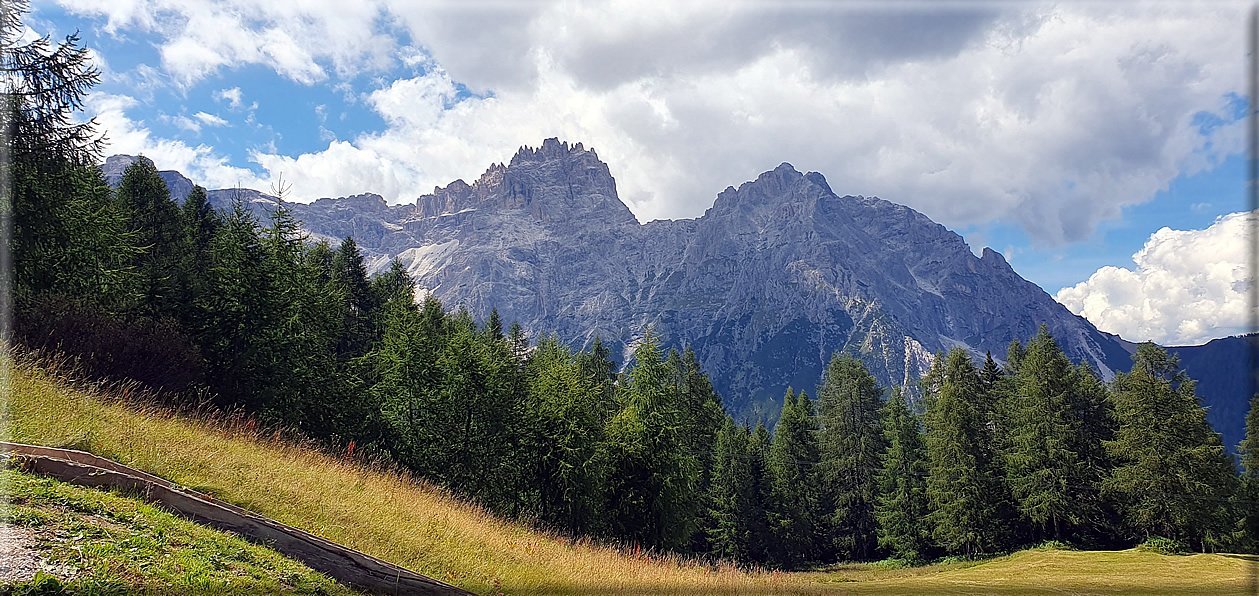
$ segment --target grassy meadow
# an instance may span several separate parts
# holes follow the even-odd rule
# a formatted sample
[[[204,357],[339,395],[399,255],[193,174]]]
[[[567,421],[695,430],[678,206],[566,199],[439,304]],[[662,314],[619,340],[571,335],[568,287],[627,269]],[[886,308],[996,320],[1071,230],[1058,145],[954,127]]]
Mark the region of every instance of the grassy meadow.
[[[37,578],[23,587],[13,586],[16,593],[25,589],[36,594],[70,593],[87,595],[128,594],[246,595],[299,594],[337,596],[357,593],[310,569],[267,548],[197,524],[141,500],[10,470],[0,470],[0,482],[6,487],[9,505],[1,518],[5,523],[33,530],[38,555],[64,569],[76,569],[74,576],[51,586],[46,578]]]
[[[421,481],[315,450],[258,430],[239,420],[179,415],[164,409],[132,406],[125,385],[108,391],[73,386],[58,369],[22,358],[10,368],[3,423],[13,441],[89,451],[147,471],[408,568],[482,594],[1005,594],[1250,594],[1253,575],[1259,564],[1254,557],[1223,555],[1168,556],[1131,550],[1114,552],[1026,551],[983,562],[961,562],[900,569],[873,564],[840,565],[823,571],[800,573],[747,572],[728,565],[711,565],[553,535],[495,517]]]

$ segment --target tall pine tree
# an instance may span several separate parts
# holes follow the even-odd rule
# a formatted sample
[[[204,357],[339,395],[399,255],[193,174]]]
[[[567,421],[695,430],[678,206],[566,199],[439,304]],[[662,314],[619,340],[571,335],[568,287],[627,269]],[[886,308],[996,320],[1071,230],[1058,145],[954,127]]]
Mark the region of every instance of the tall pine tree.
[[[882,424],[885,438],[888,446],[878,478],[880,492],[875,509],[878,526],[877,534],[880,547],[895,557],[912,561],[923,560],[930,547],[930,532],[926,522],[929,509],[926,487],[928,467],[925,445],[917,417],[910,409],[900,388],[896,387],[884,407]]]
[[[877,477],[886,445],[880,418],[883,405],[877,381],[866,369],[863,363],[849,354],[834,353],[818,391],[820,408],[820,469],[825,503],[830,507],[829,524],[839,556],[846,559],[873,559],[878,543],[875,510],[879,490]]]
[[[925,423],[925,436],[929,458],[927,489],[933,512],[927,517],[933,527],[932,538],[950,553],[974,556],[999,548],[1002,529],[998,503],[992,498],[1000,493],[1000,483],[982,446],[982,420],[972,405],[982,390],[979,375],[965,350],[956,347],[946,355],[940,353],[926,379],[927,409]]]
[[[807,562],[816,560],[822,535],[817,468],[819,451],[816,434],[816,417],[811,400],[803,391],[798,396],[789,388],[785,396],[782,413],[775,427],[767,461],[767,470],[770,492],[766,507],[772,539],[771,562],[783,568],[798,568]]]
[[[1151,342],[1139,345],[1131,372],[1116,374],[1111,393],[1118,427],[1114,439],[1105,443],[1116,465],[1103,483],[1103,489],[1119,500],[1122,512],[1137,538],[1162,536],[1198,544],[1205,549],[1207,540],[1220,535],[1226,530],[1221,507],[1231,495],[1235,477],[1232,463],[1225,453],[1219,435],[1207,424],[1205,411],[1194,392],[1194,383],[1179,367],[1179,360]]]
[[[1028,344],[1006,408],[1009,420],[1008,443],[1004,455],[1007,482],[1020,512],[1040,529],[1041,535],[1060,540],[1079,522],[1079,497],[1087,482],[1079,449],[1083,424],[1077,405],[1072,365],[1043,324],[1037,334]]]

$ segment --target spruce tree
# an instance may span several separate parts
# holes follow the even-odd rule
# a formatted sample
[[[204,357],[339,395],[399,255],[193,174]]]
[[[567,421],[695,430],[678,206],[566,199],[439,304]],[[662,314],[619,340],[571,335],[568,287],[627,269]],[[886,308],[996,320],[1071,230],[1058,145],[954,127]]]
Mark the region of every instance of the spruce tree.
[[[203,304],[209,288],[209,268],[212,261],[212,244],[215,233],[222,224],[221,218],[216,210],[209,204],[205,189],[195,185],[182,204],[179,215],[184,251],[178,268],[181,293],[180,300],[182,307],[179,311],[181,323],[188,329],[197,329],[202,325],[205,314],[197,307]]]
[[[1241,542],[1248,552],[1259,553],[1259,394],[1255,394],[1251,399],[1246,421],[1246,435],[1238,448],[1242,469],[1241,483],[1238,492],[1238,510],[1242,512],[1241,527],[1242,534]]]
[[[697,458],[699,474],[699,486],[707,487],[711,473],[717,434],[723,426],[726,416],[721,400],[708,377],[701,369],[694,351],[688,345],[677,362],[677,389],[684,414],[683,433],[685,448]]]
[[[1092,547],[1110,547],[1116,545],[1116,538],[1122,535],[1121,521],[1111,502],[1102,496],[1101,484],[1110,472],[1112,462],[1104,443],[1114,438],[1115,423],[1107,386],[1090,366],[1081,363],[1074,366],[1071,374],[1072,396],[1072,408],[1078,416],[1079,432],[1075,435],[1073,450],[1077,453],[1080,466],[1076,497],[1076,514],[1080,519],[1074,539]]]
[[[883,410],[883,430],[888,447],[878,479],[880,493],[874,510],[878,525],[877,533],[879,546],[894,557],[914,561],[922,560],[930,549],[929,530],[925,522],[929,511],[926,487],[928,468],[925,445],[917,417],[910,409],[900,387],[895,387]]]
[[[829,508],[829,524],[839,556],[846,559],[868,560],[874,557],[878,544],[875,508],[879,491],[877,476],[882,466],[881,460],[887,445],[882,430],[880,416],[883,405],[877,381],[866,369],[863,363],[850,355],[836,352],[832,358],[818,390],[820,409],[820,468],[824,499]]]
[[[712,554],[720,558],[737,562],[748,562],[751,558],[752,529],[751,523],[759,513],[755,509],[757,502],[756,487],[749,450],[750,435],[748,428],[736,425],[728,415],[715,438],[715,449],[711,480],[707,493],[709,526],[706,533]]]
[[[951,553],[973,556],[992,551],[1000,546],[1001,521],[998,502],[994,502],[994,496],[1000,496],[1000,483],[982,446],[982,423],[972,404],[982,389],[978,373],[965,350],[956,347],[946,355],[939,354],[927,379],[926,391],[928,404],[925,421],[925,437],[929,457],[928,496],[932,509],[929,519],[934,541]]]
[[[772,501],[772,480],[768,466],[768,459],[773,436],[761,420],[757,424],[750,433],[747,452],[752,486],[751,496],[754,502],[749,506],[748,521],[749,540],[748,549],[748,557],[751,562],[761,565],[771,564],[777,551],[774,535],[771,530],[769,506]]]
[[[1246,433],[1245,437],[1238,447],[1238,453],[1244,477],[1259,477],[1259,393],[1255,393],[1250,400],[1248,413],[1246,419]]]
[[[1162,536],[1197,544],[1205,549],[1207,540],[1223,533],[1221,505],[1230,497],[1236,479],[1231,461],[1225,453],[1219,435],[1207,424],[1205,412],[1194,392],[1195,383],[1179,368],[1179,360],[1151,342],[1139,345],[1131,372],[1117,374],[1110,393],[1118,426],[1113,440],[1105,441],[1106,449],[1114,460],[1114,467],[1103,483],[1103,490],[1119,500],[1122,513],[1138,538]]]
[[[611,352],[602,342],[600,337],[596,336],[591,344],[590,349],[579,354],[577,358],[580,367],[583,373],[593,384],[601,389],[601,410],[605,423],[611,419],[618,409],[615,399],[614,386],[617,378],[616,365],[610,359]]]
[[[668,383],[672,372],[660,357],[656,334],[649,328],[634,350],[634,365],[616,391],[620,410],[608,424],[607,436],[611,483],[609,497],[609,510],[613,532],[622,538],[646,545],[668,549],[679,549],[690,544],[694,533],[698,531],[697,516],[701,504],[694,498],[699,469],[694,455],[686,451],[681,422],[682,412],[675,386]]]
[[[265,254],[257,222],[238,197],[212,238],[208,288],[202,308],[207,314],[204,324],[197,332],[202,351],[207,360],[207,378],[211,388],[226,405],[240,405],[256,413],[269,407],[267,394],[259,392],[268,386],[272,366],[265,346],[271,329],[280,315],[277,309],[272,279],[265,272]]]
[[[481,332],[489,341],[504,341],[502,321],[496,307],[492,307],[489,317],[484,323],[482,327]]]
[[[123,210],[129,214],[135,241],[144,251],[137,256],[135,264],[142,298],[142,309],[147,315],[175,315],[179,309],[182,290],[179,286],[179,269],[186,250],[183,244],[184,237],[179,209],[170,196],[168,188],[151,162],[141,159],[132,163],[125,171],[115,195]]]
[[[332,261],[331,281],[335,289],[344,298],[340,308],[343,319],[341,335],[336,349],[342,358],[353,358],[366,354],[376,340],[382,314],[378,294],[373,292],[362,255],[352,237],[346,237],[335,252]]]
[[[821,536],[818,480],[816,467],[819,451],[815,432],[816,424],[812,402],[803,391],[797,397],[789,387],[785,397],[782,413],[775,427],[767,461],[770,494],[766,506],[773,543],[772,563],[787,569],[797,568],[810,561],[816,560]]]
[[[1080,521],[1079,510],[1081,489],[1086,483],[1080,452],[1083,421],[1077,409],[1072,365],[1043,324],[1037,335],[1029,342],[1014,382],[1014,392],[1010,395],[1008,441],[1004,456],[1007,482],[1020,512],[1040,529],[1041,535],[1060,540]]]

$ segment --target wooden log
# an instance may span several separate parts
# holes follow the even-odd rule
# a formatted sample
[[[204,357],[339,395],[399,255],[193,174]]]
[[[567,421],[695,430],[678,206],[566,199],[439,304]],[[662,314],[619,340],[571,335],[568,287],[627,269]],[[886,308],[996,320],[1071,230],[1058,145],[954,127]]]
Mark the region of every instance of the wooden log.
[[[132,491],[185,517],[220,530],[229,531],[269,547],[339,581],[358,589],[382,594],[408,594],[442,596],[463,596],[471,593],[304,531],[184,488],[164,479],[85,452],[4,442],[0,442],[0,451],[30,470],[76,485]]]

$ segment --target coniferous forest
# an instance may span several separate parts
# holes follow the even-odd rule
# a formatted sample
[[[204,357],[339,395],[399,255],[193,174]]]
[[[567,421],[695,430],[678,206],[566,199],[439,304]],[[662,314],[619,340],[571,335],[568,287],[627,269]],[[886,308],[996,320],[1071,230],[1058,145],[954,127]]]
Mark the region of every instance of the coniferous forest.
[[[431,295],[420,296],[400,262],[371,278],[352,237],[335,246],[310,240],[283,205],[260,222],[240,200],[226,213],[210,208],[203,188],[173,198],[153,166],[138,160],[112,190],[99,172],[101,131],[77,119],[82,99],[98,76],[78,40],[22,42],[19,11],[8,11],[0,27],[0,60],[7,75],[4,106],[7,157],[3,192],[8,196],[14,338],[27,348],[66,353],[95,378],[137,381],[180,405],[205,402],[302,435],[341,453],[396,465],[503,515],[568,533],[775,568],[796,569],[833,561],[979,556],[1050,541],[1086,548],[1125,548],[1152,538],[1173,539],[1194,550],[1257,551],[1259,530],[1259,397],[1252,401],[1239,469],[1207,422],[1191,381],[1160,347],[1142,344],[1130,369],[1106,384],[1088,367],[1071,363],[1047,331],[1010,345],[1001,367],[989,356],[981,367],[962,349],[939,354],[918,387],[880,387],[856,354],[836,353],[816,386],[787,390],[775,427],[728,416],[712,384],[691,350],[666,349],[647,328],[629,363],[616,363],[599,341],[579,352],[555,337],[530,337],[496,315],[448,308]]]

